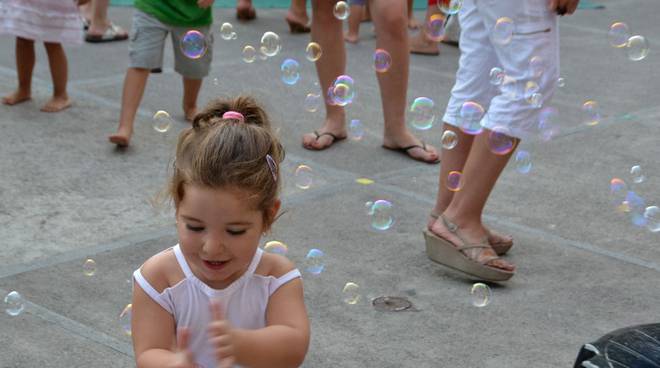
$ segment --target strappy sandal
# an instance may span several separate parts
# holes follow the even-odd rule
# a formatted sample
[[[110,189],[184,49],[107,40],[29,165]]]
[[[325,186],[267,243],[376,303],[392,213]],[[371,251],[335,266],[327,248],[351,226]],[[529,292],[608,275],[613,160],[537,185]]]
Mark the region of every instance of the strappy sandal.
[[[319,133],[316,131],[312,132],[316,137],[315,139],[316,141],[323,136],[328,136],[332,138],[332,141],[327,145],[321,148],[315,148],[311,146],[305,146],[303,143],[303,147],[310,150],[318,150],[316,151],[324,150],[334,145],[336,142],[341,141],[346,139],[346,137],[340,137],[332,133],[328,132]]]
[[[456,246],[447,240],[436,235],[428,229],[424,229],[423,233],[425,238],[427,255],[433,261],[466,274],[477,279],[496,282],[509,280],[515,273],[490,266],[487,263],[500,258],[496,256],[486,257],[479,261],[467,256],[464,251],[472,249],[487,249],[491,247],[485,238],[479,244],[468,244],[457,234],[458,226],[447,220],[443,215],[438,216],[444,223],[448,230],[460,239],[466,245]]]
[[[383,148],[406,155],[408,157],[418,161],[430,164],[436,164],[440,162],[440,157],[433,161],[429,161],[424,159],[420,157],[415,157],[410,155],[410,150],[416,148],[421,148],[423,151],[428,152],[426,148],[427,147],[425,142],[421,140],[421,145],[415,144],[409,146],[403,147],[390,147],[382,145]]]
[[[288,24],[290,29],[290,33],[294,34],[298,34],[309,33],[312,29],[307,25],[288,18],[284,18]]]
[[[511,248],[514,245],[513,240],[494,242],[490,242],[490,239],[488,242],[498,256],[502,256],[506,254]],[[432,211],[429,215],[433,218],[437,220],[440,216]]]

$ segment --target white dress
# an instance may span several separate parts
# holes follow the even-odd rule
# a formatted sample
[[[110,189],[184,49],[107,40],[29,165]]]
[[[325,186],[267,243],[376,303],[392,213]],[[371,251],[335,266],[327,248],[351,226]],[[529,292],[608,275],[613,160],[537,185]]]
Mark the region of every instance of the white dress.
[[[80,45],[83,40],[83,27],[77,4],[74,0],[0,0],[0,34],[8,34],[36,41]]]

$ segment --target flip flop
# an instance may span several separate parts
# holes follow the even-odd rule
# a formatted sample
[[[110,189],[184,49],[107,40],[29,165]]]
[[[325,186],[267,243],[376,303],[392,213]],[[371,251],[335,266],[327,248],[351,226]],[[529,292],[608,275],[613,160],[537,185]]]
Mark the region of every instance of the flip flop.
[[[306,146],[303,143],[303,147],[310,150],[314,150],[319,151],[324,150],[334,145],[336,142],[341,141],[346,139],[346,137],[341,137],[337,136],[334,134],[329,132],[319,133],[316,131],[312,132],[316,137],[316,142],[321,137],[326,135],[331,137],[332,141],[327,145],[321,148],[310,148]]]
[[[490,246],[491,246],[498,256],[502,256],[504,255],[510,250],[513,245],[513,240],[508,240],[510,241],[501,241],[496,243],[492,243],[489,241]],[[439,215],[435,213],[431,212],[429,216],[435,219],[439,219]]]
[[[128,39],[128,34],[125,33],[122,28],[118,26],[111,22],[109,26],[106,30],[103,35],[93,35],[86,32],[85,39],[86,42],[95,43],[102,43],[107,42],[120,41]]]
[[[252,20],[256,18],[256,9],[252,6],[251,6],[247,8],[243,7],[244,8],[236,8],[236,18],[241,21],[248,21]]]
[[[406,156],[415,160],[430,164],[436,164],[440,162],[440,157],[434,161],[428,161],[421,158],[414,157],[410,155],[409,150],[416,148],[420,148],[426,152],[430,152],[426,150],[426,145],[424,141],[421,141],[421,145],[416,144],[404,147],[390,147],[382,145],[383,148],[406,155]]]

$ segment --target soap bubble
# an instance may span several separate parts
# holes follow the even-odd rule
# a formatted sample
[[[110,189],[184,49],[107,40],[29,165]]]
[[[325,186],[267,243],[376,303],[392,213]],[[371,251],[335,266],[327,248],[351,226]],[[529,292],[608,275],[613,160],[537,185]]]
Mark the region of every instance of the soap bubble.
[[[649,45],[644,36],[636,35],[629,38],[626,44],[626,48],[629,59],[633,61],[640,61],[644,59],[648,55],[649,51]]]
[[[478,307],[483,307],[487,306],[490,302],[491,298],[491,290],[488,285],[481,283],[475,283],[471,288],[470,292],[471,296],[471,302],[473,306]]]
[[[557,121],[558,117],[558,111],[553,107],[546,107],[541,110],[539,114],[539,121],[538,126],[539,134],[540,138],[544,141],[550,141],[553,137],[557,135],[559,130],[559,126]]]
[[[482,132],[483,128],[480,123],[483,117],[484,113],[484,109],[479,103],[472,101],[466,101],[462,106],[459,113],[460,128],[467,134],[476,135]]]
[[[565,87],[566,81],[565,83],[565,78],[561,77],[559,77],[556,82],[557,87],[561,88]]]
[[[280,37],[275,33],[270,31],[266,31],[263,35],[262,34],[260,52],[269,57],[273,57],[279,53],[281,49],[281,44]]]
[[[616,178],[611,179],[610,184],[610,193],[613,199],[614,204],[618,206],[624,201],[627,193],[627,186],[624,180],[614,177]]]
[[[250,45],[245,45],[242,51],[242,58],[244,62],[248,63],[252,63],[255,61],[256,55],[256,51],[254,47]]]
[[[281,67],[281,79],[285,84],[290,85],[295,85],[300,78],[299,67],[299,63],[293,59],[287,58],[282,62]]]
[[[221,38],[225,40],[232,40],[235,34],[233,26],[231,23],[226,22],[222,24],[220,28],[220,32]]]
[[[522,174],[528,174],[531,170],[532,166],[532,162],[530,153],[521,149],[520,151],[516,152],[514,160],[514,164],[516,171]]]
[[[545,64],[543,58],[539,56],[534,56],[530,59],[529,64],[529,68],[533,77],[536,78],[540,78],[543,74],[545,70]]]
[[[630,170],[630,174],[634,183],[638,184],[644,182],[645,180],[645,176],[640,165],[633,165]]]
[[[450,130],[445,130],[442,135],[441,140],[442,148],[446,150],[450,150],[454,148],[458,143],[458,137],[456,133]]]
[[[314,42],[311,42],[307,45],[306,50],[306,57],[310,62],[314,62],[318,60],[319,60],[322,55],[322,51],[321,47],[318,43]]]
[[[5,312],[9,315],[13,317],[17,316],[21,314],[25,308],[25,304],[23,299],[21,295],[16,291],[11,291],[5,296],[4,301]]]
[[[597,102],[592,100],[587,100],[589,101],[584,102],[582,106],[583,123],[589,126],[593,126],[597,125],[600,121],[601,117],[600,113],[600,109]]]
[[[296,168],[295,173],[295,184],[298,188],[303,189],[309,189],[313,182],[313,172],[311,168],[307,165],[301,164]]]
[[[314,275],[318,275],[321,274],[325,267],[325,262],[324,255],[323,251],[314,248],[309,251],[306,256],[305,263],[306,267],[306,271]]]
[[[165,133],[169,131],[173,123],[173,120],[167,111],[159,110],[154,114],[153,119],[153,127],[157,132],[161,133]]]
[[[608,38],[609,42],[612,47],[621,48],[625,47],[630,37],[630,31],[626,23],[620,22],[614,22],[610,27],[608,34]]]
[[[87,276],[92,276],[95,274],[96,270],[96,262],[92,259],[88,259],[84,262],[83,267],[83,273]]]
[[[440,0],[436,3],[439,8],[444,14],[451,15],[457,14],[462,6],[463,2],[463,0]]]
[[[332,101],[335,104],[339,106],[345,106],[353,102],[353,100],[355,97],[355,93],[354,80],[350,76],[346,75],[341,75],[336,79],[331,87],[330,96],[328,96]]]
[[[488,138],[490,150],[497,155],[507,155],[514,149],[515,145],[515,140],[512,136],[508,128],[502,126],[498,126],[493,128],[490,132]]]
[[[379,230],[387,230],[392,226],[394,222],[393,211],[393,207],[392,203],[386,200],[376,200],[371,206],[368,213],[371,217],[371,225],[374,229]]]
[[[428,39],[435,42],[440,42],[444,38],[445,32],[445,17],[440,14],[433,14],[429,19],[426,24],[424,31]]]
[[[349,136],[351,140],[358,141],[362,140],[363,137],[365,132],[362,124],[360,120],[358,119],[352,119],[349,125]]]
[[[380,73],[384,73],[388,71],[391,65],[392,61],[391,55],[386,50],[382,49],[376,49],[373,55],[374,67],[376,71]]]
[[[340,20],[344,20],[348,18],[350,14],[350,8],[348,4],[344,1],[338,1],[335,5],[333,12],[333,13],[336,18]]]
[[[305,99],[304,104],[304,108],[309,112],[316,112],[320,106],[321,104],[321,98],[320,94],[308,93]]]
[[[131,336],[132,334],[131,322],[132,314],[132,304],[127,304],[120,314],[119,317],[120,322],[122,329],[127,336]]]
[[[286,244],[279,241],[274,240],[266,243],[264,247],[264,251],[270,253],[277,254],[285,256],[286,255],[288,251],[288,247]]]
[[[540,87],[537,82],[530,80],[525,83],[524,96],[524,97],[528,103],[533,104],[534,102],[534,95],[539,93],[538,92],[540,91]]]
[[[644,216],[646,220],[647,227],[650,231],[655,233],[660,232],[660,209],[656,206],[650,206],[645,209]]]
[[[434,102],[430,98],[424,97],[417,97],[413,102],[409,110],[411,117],[410,123],[415,129],[422,130],[428,130],[433,126],[435,119],[434,106]]]
[[[344,287],[342,291],[345,303],[351,305],[355,305],[360,301],[361,297],[359,290],[359,285],[355,283],[351,282],[347,282]]]
[[[458,171],[450,171],[447,178],[447,185],[446,183],[447,189],[448,189],[453,192],[456,192],[461,190],[463,186],[463,181],[462,172]]]
[[[506,45],[510,43],[515,29],[515,25],[512,19],[507,17],[502,17],[497,20],[492,32],[491,36],[494,43],[501,45]]]
[[[505,72],[500,68],[498,67],[493,67],[490,72],[490,82],[491,84],[496,86],[501,85],[504,80],[505,76]]]
[[[207,48],[205,37],[202,33],[196,30],[191,30],[186,32],[180,43],[181,50],[185,56],[191,59],[198,59],[202,57],[205,53]]]

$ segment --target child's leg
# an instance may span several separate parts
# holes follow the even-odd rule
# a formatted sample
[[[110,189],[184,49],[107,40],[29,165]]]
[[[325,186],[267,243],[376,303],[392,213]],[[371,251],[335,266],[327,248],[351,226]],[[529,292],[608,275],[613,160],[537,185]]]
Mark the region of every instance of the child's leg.
[[[2,102],[8,105],[12,105],[29,100],[31,97],[31,83],[32,73],[35,63],[34,41],[26,39],[17,36],[15,49],[16,55],[16,61],[18,80],[18,86],[17,90],[10,94],[3,97]]]
[[[60,43],[55,43],[45,42],[44,44],[47,52],[53,87],[53,96],[41,109],[41,111],[48,112],[57,112],[67,108],[72,104],[67,93],[66,89],[68,77],[68,67],[66,55],[64,49]]]
[[[408,28],[411,29],[417,29],[421,26],[420,25],[414,17],[413,0],[407,0],[408,21]]]
[[[183,76],[183,87],[184,91],[183,98],[183,108],[186,120],[191,123],[197,113],[196,101],[202,84],[203,79],[190,79]]]
[[[133,127],[135,116],[143,95],[150,71],[149,69],[137,68],[128,68],[125,79],[122,96],[122,103],[119,126],[117,133],[109,137],[110,142],[114,143],[120,146],[128,146],[133,131]]]
[[[359,39],[359,34],[360,24],[362,20],[365,9],[365,0],[351,0],[350,3],[350,14],[348,20],[348,29],[344,36],[345,41],[352,43],[357,43]]]

